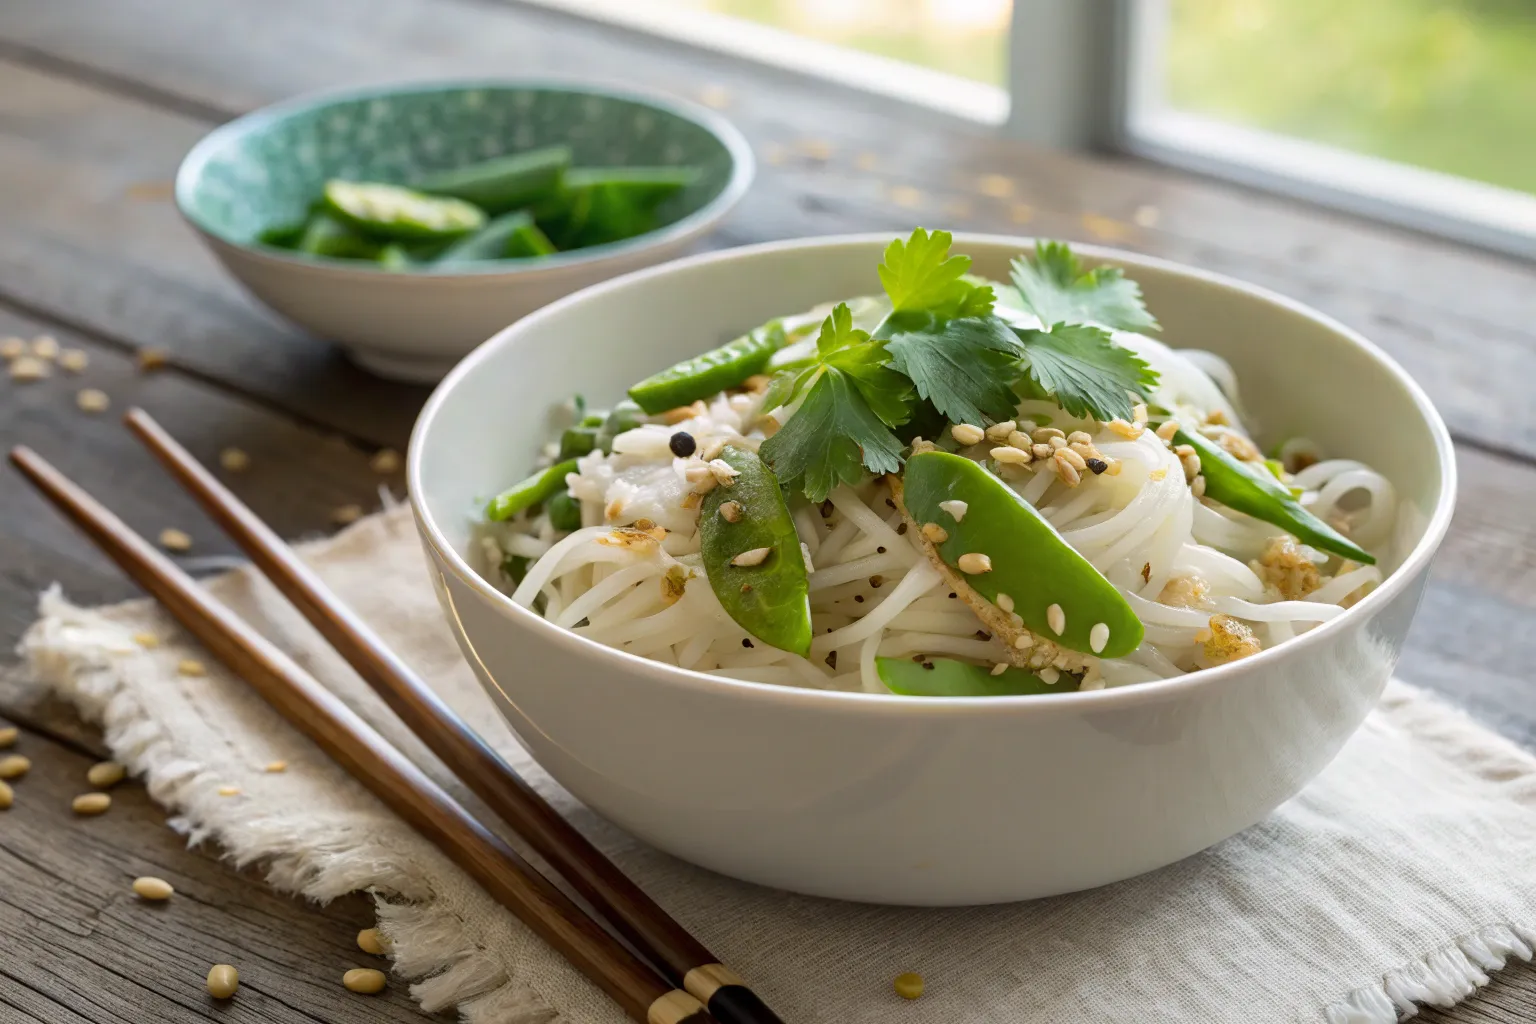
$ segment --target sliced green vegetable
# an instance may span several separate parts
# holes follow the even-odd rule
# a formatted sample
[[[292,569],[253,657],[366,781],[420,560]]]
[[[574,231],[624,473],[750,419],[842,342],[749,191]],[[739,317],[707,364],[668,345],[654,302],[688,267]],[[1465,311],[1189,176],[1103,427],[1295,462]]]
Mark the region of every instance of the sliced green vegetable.
[[[516,227],[508,237],[503,256],[510,259],[521,259],[541,257],[556,254],[559,250],[535,223],[530,222]]]
[[[732,444],[725,447],[719,457],[739,472],[730,486],[717,486],[704,497],[700,513],[701,552],[708,583],[731,618],[757,639],[777,648],[803,656],[809,652],[812,631],[808,593],[808,578],[799,538],[776,477],[752,449]]]
[[[684,361],[629,388],[630,398],[646,413],[655,414],[711,396],[725,389],[738,386],[749,377],[762,372],[772,354],[785,344],[785,333],[779,321],[775,320],[714,350]]]
[[[551,524],[556,530],[569,531],[580,529],[582,525],[582,513],[580,501],[572,496],[568,490],[562,490],[547,501],[546,508]]]
[[[948,537],[935,546],[944,562],[962,572],[969,585],[990,602],[1005,593],[1012,599],[1013,609],[1032,633],[1070,649],[1109,658],[1121,657],[1137,648],[1143,637],[1143,626],[1119,591],[1061,536],[1039,512],[983,466],[961,456],[941,451],[925,451],[908,458],[903,478],[904,502],[908,513],[918,524],[937,524]],[[983,555],[990,560],[990,571],[966,572],[960,568],[962,555]],[[966,502],[960,519],[939,504],[956,500]],[[1060,606],[1062,631],[1052,629],[1052,606]]]
[[[1202,474],[1205,478],[1205,496],[1228,507],[1284,529],[1312,547],[1369,565],[1375,564],[1375,558],[1300,505],[1289,489],[1266,472],[1262,475],[1249,471],[1246,466],[1215,443],[1197,432],[1180,429],[1175,434],[1174,443],[1191,445],[1199,456]]]
[[[578,426],[569,428],[562,432],[557,458],[562,461],[586,455],[597,447],[600,428]]]
[[[293,224],[283,225],[267,228],[258,233],[255,240],[262,244],[278,248],[289,249],[297,249],[306,231],[307,222],[299,222]]]
[[[477,231],[450,244],[441,254],[436,262],[440,265],[447,265],[507,258],[510,241],[520,228],[533,228],[533,217],[524,210],[499,216],[489,221]]]
[[[560,186],[562,175],[571,162],[571,152],[568,146],[557,145],[499,157],[486,161],[425,176],[414,183],[415,190],[433,195],[454,197],[474,204],[491,214],[497,214],[526,205],[555,192]]]
[[[1012,666],[995,676],[987,668],[951,659],[932,659],[920,664],[910,659],[881,657],[876,659],[876,672],[887,688],[896,694],[921,697],[979,697],[1047,694],[1077,691],[1080,682],[1076,676],[1062,673],[1055,685],[1048,684],[1035,673]]]
[[[488,503],[485,514],[489,521],[505,521],[525,509],[550,498],[564,488],[566,475],[576,471],[576,459],[559,462],[526,478],[495,497]]]
[[[412,269],[415,265],[408,253],[402,246],[393,243],[384,247],[379,254],[378,261],[383,269],[394,271],[404,271]]]
[[[362,235],[340,221],[325,214],[319,214],[312,217],[307,224],[297,247],[298,251],[307,254],[335,258],[376,260],[381,252],[381,246],[377,241]]]
[[[561,250],[578,248],[626,239],[653,230],[657,225],[655,210],[669,196],[696,180],[700,173],[697,169],[684,167],[583,168],[568,171],[558,192],[534,206],[536,218]]]
[[[513,586],[520,584],[532,562],[529,557],[508,554],[503,557],[500,568],[502,573]]]
[[[478,207],[458,199],[428,195],[398,186],[372,182],[351,182],[333,179],[326,183],[323,195],[327,211],[344,223],[365,234],[387,239],[427,241],[454,238],[474,232],[484,225],[487,216]]]
[[[625,399],[616,404],[604,421],[597,438],[597,447],[605,453],[611,451],[613,437],[639,426],[643,421],[643,413],[637,404],[629,399]]]

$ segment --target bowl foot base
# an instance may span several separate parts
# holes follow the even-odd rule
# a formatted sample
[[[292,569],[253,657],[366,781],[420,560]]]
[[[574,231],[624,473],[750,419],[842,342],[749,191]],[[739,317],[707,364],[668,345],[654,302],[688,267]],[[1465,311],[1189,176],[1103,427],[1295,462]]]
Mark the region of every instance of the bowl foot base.
[[[459,357],[429,356],[416,356],[369,349],[348,348],[344,350],[351,361],[368,372],[387,379],[409,383],[433,384],[438,381],[459,361]]]

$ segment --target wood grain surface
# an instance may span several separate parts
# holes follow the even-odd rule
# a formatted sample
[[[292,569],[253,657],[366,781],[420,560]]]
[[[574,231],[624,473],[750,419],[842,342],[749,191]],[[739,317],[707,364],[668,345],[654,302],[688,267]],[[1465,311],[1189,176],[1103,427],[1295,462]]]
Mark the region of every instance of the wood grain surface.
[[[1054,154],[990,137],[989,131],[880,99],[501,0],[6,0],[0,17],[0,336],[48,333],[91,357],[85,374],[22,385],[0,378],[0,441],[28,444],[95,491],[141,533],[173,525],[192,533],[196,559],[233,551],[116,421],[121,409],[141,404],[207,463],[231,444],[251,453],[249,470],[222,478],[284,537],[324,532],[339,505],[376,506],[380,484],[401,493],[402,481],[372,473],[367,457],[382,445],[402,449],[425,389],[380,382],[254,304],[221,270],[173,210],[169,185],[183,153],[217,122],[300,92],[379,80],[488,74],[571,74],[720,104],[751,140],[761,165],[754,190],[703,248],[841,231],[904,230],[915,224],[1097,241],[1183,261],[1266,285],[1334,315],[1387,348],[1425,385],[1453,428],[1461,462],[1462,500],[1399,670],[1404,677],[1440,691],[1526,746],[1536,747],[1536,710],[1529,693],[1536,648],[1536,409],[1536,267],[1520,262],[1141,163]],[[321,911],[279,898],[204,852],[187,852],[137,788],[124,788],[107,817],[76,820],[67,809],[95,736],[58,707],[0,684],[0,710],[26,725],[23,745],[36,764],[0,829],[0,1019],[55,1022],[422,1019],[397,986],[362,1008],[336,981],[357,956],[350,936],[368,917],[362,900]],[[55,581],[87,604],[133,596],[134,588],[27,489],[8,476],[0,481],[0,644],[9,649],[33,615],[37,591]],[[1536,969],[1514,967],[1466,1005],[1422,1019],[1451,1022],[1536,1022]],[[213,955],[241,965],[252,998],[220,1011],[202,995],[201,980]],[[125,888],[133,873],[161,874],[196,897],[167,908],[138,908]],[[109,392],[114,410],[91,417],[75,407],[75,392],[89,385]],[[167,368],[143,374],[133,356],[147,347],[169,352]],[[11,955],[16,935],[30,936],[25,956]]]

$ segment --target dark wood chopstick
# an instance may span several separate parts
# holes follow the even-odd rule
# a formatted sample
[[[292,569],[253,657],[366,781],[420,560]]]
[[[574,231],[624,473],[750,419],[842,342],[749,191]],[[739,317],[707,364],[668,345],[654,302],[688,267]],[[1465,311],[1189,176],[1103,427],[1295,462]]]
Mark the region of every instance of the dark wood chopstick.
[[[703,1001],[722,1024],[781,1024],[780,1020],[744,982],[614,865],[487,744],[257,516],[142,409],[130,409],[124,420],[178,481],[404,722],[446,765],[642,954],[660,966],[671,981]]]
[[[92,497],[29,448],[12,448],[10,459],[25,476],[140,585],[154,597],[215,656],[255,689],[269,704],[462,869],[620,1005],[632,1019],[643,1024],[714,1024],[714,1019],[696,998],[670,985],[608,933],[324,687]]]

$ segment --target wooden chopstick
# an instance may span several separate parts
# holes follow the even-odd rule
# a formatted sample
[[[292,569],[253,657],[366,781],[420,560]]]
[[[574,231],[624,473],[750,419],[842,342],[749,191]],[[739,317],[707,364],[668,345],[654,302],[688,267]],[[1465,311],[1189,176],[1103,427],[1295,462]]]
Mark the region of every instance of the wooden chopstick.
[[[696,998],[671,986],[609,934],[325,688],[91,496],[30,449],[12,448],[10,459],[41,492],[232,671],[247,681],[267,702],[421,834],[436,845],[480,885],[617,1002],[632,1019],[643,1024],[714,1024],[714,1019]]]
[[[615,866],[488,745],[258,517],[142,409],[130,409],[124,420],[179,482],[405,723],[441,760],[643,955],[662,967],[669,979],[703,1001],[722,1024],[780,1024],[779,1020],[747,985]]]

